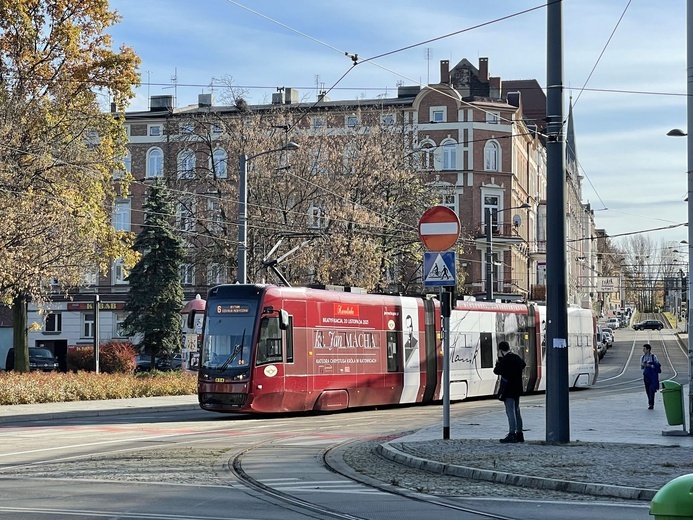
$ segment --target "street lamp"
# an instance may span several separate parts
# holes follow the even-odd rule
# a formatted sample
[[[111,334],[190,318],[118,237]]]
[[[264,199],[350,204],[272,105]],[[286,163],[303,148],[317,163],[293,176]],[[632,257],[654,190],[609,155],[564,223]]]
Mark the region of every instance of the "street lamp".
[[[238,251],[238,283],[243,284],[247,283],[247,187],[248,165],[249,161],[263,155],[282,151],[295,150],[300,147],[296,142],[289,141],[283,147],[265,151],[249,156],[245,154],[241,154],[239,158],[239,201],[238,205],[239,217],[239,227],[238,238],[239,242]]]
[[[492,218],[493,214],[497,215],[507,210],[520,209],[527,209],[531,207],[528,203],[524,203],[519,206],[506,208],[497,210],[493,213],[490,207],[485,207],[486,237],[486,300],[491,301],[494,299],[493,294],[493,256],[492,247],[493,243]]]
[[[687,238],[688,244],[688,295],[689,301],[693,293],[691,280],[693,273],[693,229],[691,225],[693,218],[693,136],[679,129],[673,129],[666,135],[675,136],[687,136],[687,192],[688,234]],[[691,72],[693,68],[693,0],[687,0],[687,16],[686,29],[687,69],[687,130],[693,129],[693,85],[693,76]],[[687,308],[687,317],[689,372],[689,431],[692,430],[693,420],[693,340],[691,333],[693,323],[691,309]]]

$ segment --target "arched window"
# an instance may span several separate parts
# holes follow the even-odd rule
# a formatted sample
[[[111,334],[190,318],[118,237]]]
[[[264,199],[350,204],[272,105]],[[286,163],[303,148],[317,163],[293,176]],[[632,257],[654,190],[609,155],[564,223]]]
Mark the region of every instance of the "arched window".
[[[488,141],[484,148],[484,169],[487,171],[499,171],[500,158],[499,155],[499,148],[498,144],[494,141]]]
[[[227,178],[227,166],[228,158],[227,153],[222,149],[218,148],[214,150],[212,157],[212,167],[213,175],[217,178]]]
[[[430,170],[434,170],[435,166],[435,156],[434,158],[435,151],[435,147],[434,143],[430,142],[424,142],[421,147],[421,169],[425,171]]]
[[[161,149],[156,147],[150,149],[147,153],[147,159],[146,178],[163,177],[163,153]]]
[[[457,165],[456,164],[456,150],[457,144],[453,141],[448,141],[442,144],[443,158],[443,170],[455,170]]]
[[[194,152],[188,149],[187,149],[180,152],[178,156],[178,177],[181,179],[193,179],[194,177],[196,160]]]
[[[123,169],[117,168],[113,170],[113,179],[120,179],[124,178],[127,173],[128,176],[131,172],[131,155],[129,151],[126,151],[123,157],[122,156]]]

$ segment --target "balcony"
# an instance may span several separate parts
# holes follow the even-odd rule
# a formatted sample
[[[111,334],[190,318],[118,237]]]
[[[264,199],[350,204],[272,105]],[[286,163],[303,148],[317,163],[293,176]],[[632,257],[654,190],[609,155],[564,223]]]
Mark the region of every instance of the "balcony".
[[[526,242],[518,232],[518,227],[512,224],[500,223],[493,225],[493,241],[499,243],[513,243]],[[479,224],[474,231],[474,235],[477,240],[486,240],[486,228],[484,224]]]

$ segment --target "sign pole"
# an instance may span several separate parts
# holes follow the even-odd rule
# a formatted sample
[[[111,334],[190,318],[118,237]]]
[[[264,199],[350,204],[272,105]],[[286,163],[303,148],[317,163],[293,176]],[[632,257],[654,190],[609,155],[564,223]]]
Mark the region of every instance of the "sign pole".
[[[447,286],[444,292],[441,286],[441,312],[443,319],[444,346],[443,351],[443,386],[444,390],[443,411],[443,439],[446,440],[450,439],[450,345],[450,322],[451,308],[452,292]]]
[[[456,256],[454,252],[446,251],[454,246],[459,237],[460,229],[459,219],[456,213],[446,206],[439,205],[428,209],[419,220],[419,236],[425,247],[440,254],[425,252],[424,257],[424,270],[423,277],[425,286],[438,286],[442,322],[441,331],[443,342],[443,439],[447,441],[450,437],[450,321],[451,313],[454,303],[454,294],[456,282]]]

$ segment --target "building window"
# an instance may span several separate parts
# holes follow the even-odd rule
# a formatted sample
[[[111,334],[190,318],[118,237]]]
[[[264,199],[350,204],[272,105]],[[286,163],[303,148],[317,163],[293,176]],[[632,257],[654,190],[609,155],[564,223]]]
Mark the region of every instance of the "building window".
[[[194,129],[194,124],[191,122],[184,122],[186,123],[181,123],[180,128],[180,133],[184,135],[188,135],[193,133]]]
[[[98,266],[93,265],[86,268],[82,274],[82,282],[84,286],[88,287],[92,287],[98,284],[99,272]]]
[[[421,166],[422,170],[434,170],[435,166],[435,144],[428,142],[423,144],[421,148]]]
[[[498,112],[486,112],[486,122],[488,123],[495,124],[499,124],[500,122],[500,113]]]
[[[51,313],[46,316],[45,323],[44,331],[47,332],[57,333],[62,331],[62,313]]]
[[[193,199],[188,197],[183,199],[178,205],[177,218],[177,222],[179,230],[189,232],[195,231],[195,223],[193,203]]]
[[[113,336],[121,338],[127,337],[124,331],[123,324],[127,316],[127,313],[121,312],[116,312],[114,315],[114,327]]]
[[[92,311],[92,313],[81,313],[81,319],[82,325],[81,330],[82,334],[82,338],[94,338],[94,331],[95,315]]]
[[[182,264],[180,269],[181,277],[181,284],[187,286],[194,285],[195,279],[195,275],[194,266],[191,264]]]
[[[226,268],[224,264],[217,263],[213,263],[208,266],[207,281],[210,286],[221,284],[226,282]]]
[[[215,135],[218,135],[222,133],[223,129],[221,123],[214,123],[213,125],[212,123],[211,133]]]
[[[195,171],[196,159],[194,152],[186,149],[180,152],[178,156],[178,179],[193,179],[195,175]]]
[[[350,116],[346,116],[346,126],[350,128],[355,128],[358,124],[358,117],[354,115]]]
[[[118,258],[114,263],[113,268],[113,285],[120,285],[127,283],[126,279],[128,274],[127,269],[124,267],[122,258]]]
[[[487,171],[499,171],[499,147],[497,143],[493,141],[486,142],[484,149],[484,169]]]
[[[215,178],[227,178],[227,168],[228,158],[226,152],[222,149],[215,149],[212,156],[212,170]]]
[[[497,213],[500,208],[500,200],[499,196],[493,195],[484,195],[483,202],[484,202],[482,211],[483,211],[482,221],[486,224],[486,210],[489,209],[491,213],[492,224],[494,228],[494,231],[497,231],[498,222],[497,224],[498,215]]]
[[[312,205],[308,209],[308,227],[311,229],[324,229],[327,225],[327,218],[325,213],[323,209],[318,206]]]
[[[221,206],[218,199],[212,198],[207,198],[207,209],[208,213],[207,218],[209,229],[209,231],[214,232],[222,232],[223,230],[221,215]]]
[[[325,119],[320,117],[316,117],[312,119],[312,126],[313,130],[318,130],[323,128],[326,126]]]
[[[457,143],[450,141],[444,143],[442,147],[443,153],[443,170],[455,170],[457,165],[456,164],[456,153]]]
[[[149,136],[161,136],[162,134],[160,125],[149,125]]]
[[[429,119],[431,122],[438,123],[447,122],[447,107],[442,107],[430,107],[429,112]]]
[[[147,163],[146,178],[150,178],[163,177],[163,153],[161,149],[157,148],[151,148],[147,154]]]
[[[312,159],[311,157],[312,164],[311,173],[314,175],[325,175],[329,173],[329,153],[324,150],[315,150],[311,151]]]
[[[122,157],[123,169],[118,168],[114,169],[113,174],[113,179],[120,179],[124,178],[125,174],[131,174],[131,157],[130,153],[126,151],[125,155]]]
[[[456,213],[456,197],[454,193],[444,193],[441,197],[440,204],[450,209]]]
[[[384,126],[392,126],[394,125],[396,120],[394,115],[392,114],[385,114],[381,116],[381,124]]]
[[[116,231],[131,231],[131,203],[130,199],[116,199],[114,206],[113,219],[113,226]]]

